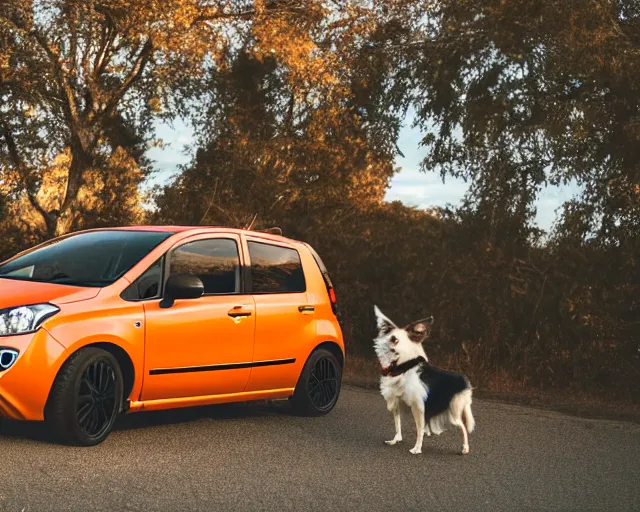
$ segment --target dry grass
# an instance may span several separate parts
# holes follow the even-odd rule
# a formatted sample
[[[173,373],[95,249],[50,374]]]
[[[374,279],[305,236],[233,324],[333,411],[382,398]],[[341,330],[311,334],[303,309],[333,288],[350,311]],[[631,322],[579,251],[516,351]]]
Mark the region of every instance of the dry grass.
[[[578,416],[590,418],[615,419],[630,421],[640,424],[640,404],[626,403],[622,401],[613,401],[609,398],[581,391],[564,392],[555,390],[543,391],[526,386],[504,374],[492,376],[484,385],[478,386],[472,379],[472,384],[476,385],[473,395],[480,398],[552,410]],[[344,383],[370,389],[378,389],[380,374],[380,364],[375,360],[359,357],[347,357],[344,374]]]

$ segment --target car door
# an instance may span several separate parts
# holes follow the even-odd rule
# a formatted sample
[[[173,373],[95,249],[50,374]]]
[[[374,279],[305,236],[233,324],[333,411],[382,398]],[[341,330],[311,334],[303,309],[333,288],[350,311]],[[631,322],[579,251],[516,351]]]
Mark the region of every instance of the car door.
[[[281,389],[295,387],[301,367],[305,362],[301,357],[301,347],[307,346],[303,342],[316,334],[312,311],[304,310],[307,303],[306,285],[300,255],[294,246],[284,243],[245,236],[245,252],[248,258],[250,286],[256,309],[256,329],[253,362],[253,367],[247,391]]]
[[[232,233],[192,237],[177,244],[166,255],[164,283],[173,274],[188,273],[198,276],[204,284],[204,295],[196,299],[176,300],[171,307],[163,307],[159,300],[145,302],[145,375],[141,400],[152,400],[214,395],[243,392],[248,382],[254,342],[255,308],[253,297],[245,292],[242,274],[243,260],[239,236]]]

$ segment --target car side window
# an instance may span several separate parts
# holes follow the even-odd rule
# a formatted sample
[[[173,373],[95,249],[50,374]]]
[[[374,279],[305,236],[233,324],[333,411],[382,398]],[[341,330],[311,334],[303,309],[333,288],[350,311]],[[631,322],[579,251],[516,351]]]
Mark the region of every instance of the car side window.
[[[195,275],[204,283],[204,295],[232,294],[240,293],[241,283],[240,261],[238,245],[235,240],[220,238],[190,242],[180,246],[171,253],[169,265],[169,276],[184,273]]]
[[[161,297],[161,289],[162,281],[164,256],[155,261],[138,279],[137,279],[122,292],[121,297],[126,300],[147,300]]]
[[[296,250],[266,243],[249,241],[248,246],[251,263],[251,279],[252,293],[301,293],[306,291],[306,284],[300,256]]]

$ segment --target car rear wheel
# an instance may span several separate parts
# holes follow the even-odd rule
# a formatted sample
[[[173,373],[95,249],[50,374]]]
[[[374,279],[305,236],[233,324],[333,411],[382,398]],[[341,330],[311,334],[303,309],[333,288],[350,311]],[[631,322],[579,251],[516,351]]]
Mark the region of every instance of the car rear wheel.
[[[306,416],[318,416],[326,414],[332,410],[337,402],[340,391],[342,376],[342,367],[333,353],[324,349],[318,349],[311,354],[304,367],[292,398],[292,404],[295,411],[299,414]]]
[[[113,355],[106,351],[93,347],[88,347],[80,350],[74,354],[64,363],[53,385],[45,413],[45,420],[56,439],[66,444],[85,446],[92,446],[103,442],[109,434],[121,409],[123,394],[123,377],[117,361]]]

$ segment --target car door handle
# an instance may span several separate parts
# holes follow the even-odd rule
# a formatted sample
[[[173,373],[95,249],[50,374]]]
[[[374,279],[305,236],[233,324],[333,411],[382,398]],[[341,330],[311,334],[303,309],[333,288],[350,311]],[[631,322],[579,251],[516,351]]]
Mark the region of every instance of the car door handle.
[[[231,318],[247,317],[252,315],[251,311],[244,310],[242,309],[248,306],[235,306],[234,308],[229,311],[228,312],[228,316],[233,317]]]
[[[303,314],[310,314],[314,313],[315,309],[314,306],[304,305],[302,305],[298,307],[299,312],[300,312]]]

